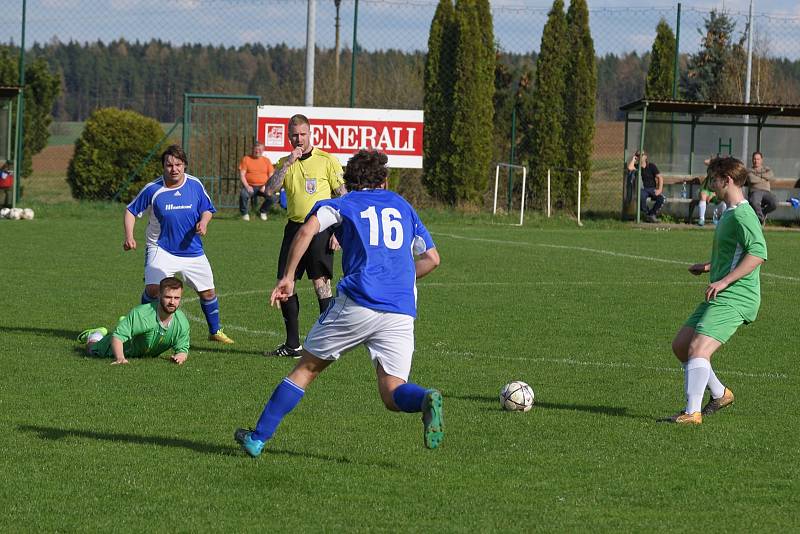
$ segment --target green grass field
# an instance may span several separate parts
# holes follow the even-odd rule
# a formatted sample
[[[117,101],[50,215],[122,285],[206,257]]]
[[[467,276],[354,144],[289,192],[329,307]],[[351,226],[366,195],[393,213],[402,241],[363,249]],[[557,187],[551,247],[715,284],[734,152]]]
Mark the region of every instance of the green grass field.
[[[736,393],[737,403],[692,429],[654,422],[682,407],[682,375],[670,349],[671,337],[702,296],[705,280],[688,275],[686,265],[708,258],[712,233],[697,229],[640,228],[590,220],[582,230],[565,221],[543,221],[534,217],[522,228],[492,224],[488,219],[438,213],[423,214],[441,252],[442,266],[419,284],[419,317],[412,380],[440,388],[445,397],[446,437],[440,450],[423,449],[419,416],[390,413],[382,407],[366,352],[362,348],[345,356],[315,383],[258,460],[240,453],[231,437],[235,427],[253,425],[270,392],[294,363],[259,355],[282,341],[282,320],[278,311],[267,309],[266,296],[274,281],[283,220],[241,222],[232,211],[221,214],[211,223],[205,246],[214,269],[225,329],[237,342],[232,347],[210,344],[196,298],[189,293],[183,307],[193,321],[193,348],[188,362],[179,368],[165,358],[136,360],[121,368],[81,354],[73,338],[86,326],[110,325],[140,299],[143,250],[123,253],[121,205],[40,205],[35,221],[0,221],[0,270],[3,282],[0,358],[0,531],[463,531],[793,531],[800,525],[800,403],[796,345],[800,249],[796,232],[768,231],[769,260],[762,273],[763,305],[757,322],[741,329],[713,360],[719,377]],[[530,382],[536,393],[536,406],[525,414],[501,412],[496,394],[513,378]],[[316,306],[308,282],[299,285],[303,331],[313,322]]]

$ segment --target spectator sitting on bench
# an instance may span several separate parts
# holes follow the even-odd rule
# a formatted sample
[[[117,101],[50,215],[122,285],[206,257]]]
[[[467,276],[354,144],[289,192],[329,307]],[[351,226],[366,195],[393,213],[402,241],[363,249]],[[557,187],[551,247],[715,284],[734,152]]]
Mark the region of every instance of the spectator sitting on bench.
[[[748,175],[746,183],[749,187],[748,200],[762,225],[764,224],[767,215],[776,209],[777,205],[775,196],[771,192],[771,188],[770,181],[774,179],[773,171],[768,167],[763,165],[763,156],[758,150],[752,154],[752,168],[748,169]]]
[[[646,152],[641,152],[641,170],[642,186],[640,200],[640,210],[645,216],[645,221],[654,223],[658,221],[658,216],[665,201],[663,193],[664,179],[656,165],[648,161],[648,156]],[[629,173],[637,173],[640,163],[640,153],[637,151],[627,165],[627,169]],[[647,204],[647,199],[652,199],[654,202],[652,207],[648,209]]]

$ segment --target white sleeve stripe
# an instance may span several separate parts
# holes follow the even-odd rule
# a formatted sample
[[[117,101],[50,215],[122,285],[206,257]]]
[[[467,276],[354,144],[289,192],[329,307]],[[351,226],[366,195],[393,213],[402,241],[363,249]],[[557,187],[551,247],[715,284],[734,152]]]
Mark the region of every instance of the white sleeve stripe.
[[[340,212],[334,208],[326,205],[327,206],[322,206],[317,210],[316,215],[320,224],[319,233],[334,225],[342,222],[342,218]]]
[[[130,209],[132,205],[138,201],[139,197],[143,195],[150,187],[162,181],[162,187],[163,185],[163,180],[160,176],[159,178],[149,183],[142,188],[136,196],[126,207]]]

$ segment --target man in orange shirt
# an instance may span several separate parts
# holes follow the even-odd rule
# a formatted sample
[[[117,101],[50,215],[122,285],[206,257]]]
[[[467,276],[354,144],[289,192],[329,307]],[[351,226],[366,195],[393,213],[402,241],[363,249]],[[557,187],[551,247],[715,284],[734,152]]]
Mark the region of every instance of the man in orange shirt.
[[[265,199],[259,210],[259,215],[262,220],[267,221],[269,211],[274,202],[274,196],[267,194],[265,186],[268,179],[274,172],[274,168],[269,158],[263,156],[264,144],[257,141],[253,146],[251,154],[243,157],[240,163],[239,168],[242,185],[240,196],[240,211],[243,220],[250,221],[249,208],[252,199],[262,195]]]

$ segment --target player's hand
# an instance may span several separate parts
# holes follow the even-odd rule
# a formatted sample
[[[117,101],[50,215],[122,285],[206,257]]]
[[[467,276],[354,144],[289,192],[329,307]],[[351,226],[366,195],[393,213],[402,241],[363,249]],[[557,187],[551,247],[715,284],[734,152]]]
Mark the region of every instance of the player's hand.
[[[727,288],[729,284],[723,281],[724,280],[719,280],[708,285],[705,291],[706,302],[707,301],[715,300],[718,294]]]
[[[135,239],[133,237],[129,238],[126,238],[123,244],[123,248],[125,252],[126,251],[132,250],[137,248],[137,244]]]
[[[206,235],[207,231],[207,223],[201,220],[201,221],[197,223],[196,228],[196,233],[201,236],[201,237]]]
[[[290,165],[292,164],[303,155],[303,151],[302,147],[298,146],[293,148],[289,155],[288,164]]]
[[[187,354],[175,354],[170,358],[172,362],[173,362],[178,365],[181,365],[187,360],[188,356]]]
[[[294,281],[290,279],[280,279],[270,295],[270,305],[277,308],[280,308],[280,303],[285,301],[294,294]]]
[[[704,263],[698,263],[691,265],[688,269],[690,273],[694,275],[698,275],[702,274],[706,272],[706,264]]]
[[[329,246],[329,250],[334,251],[340,250],[340,245],[335,235],[331,235],[328,246]]]
[[[111,365],[118,365],[127,364],[130,362],[125,358],[124,357],[120,360],[116,360],[112,362],[111,361]]]

